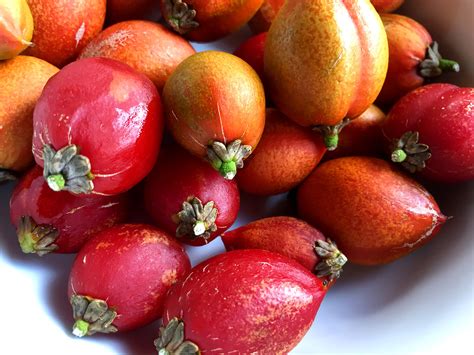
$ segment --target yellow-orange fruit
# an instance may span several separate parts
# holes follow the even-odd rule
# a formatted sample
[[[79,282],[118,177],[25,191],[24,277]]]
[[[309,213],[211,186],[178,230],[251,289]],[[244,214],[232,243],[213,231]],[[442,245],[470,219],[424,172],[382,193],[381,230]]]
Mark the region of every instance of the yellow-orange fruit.
[[[34,107],[48,79],[59,71],[51,64],[37,58],[26,56],[18,56],[10,60],[0,62],[0,81],[1,85],[0,96],[0,169],[19,171],[26,169],[33,162],[32,147],[33,126],[32,121]]]
[[[0,0],[0,60],[9,59],[19,54],[30,45],[33,32],[33,19],[26,0]]]

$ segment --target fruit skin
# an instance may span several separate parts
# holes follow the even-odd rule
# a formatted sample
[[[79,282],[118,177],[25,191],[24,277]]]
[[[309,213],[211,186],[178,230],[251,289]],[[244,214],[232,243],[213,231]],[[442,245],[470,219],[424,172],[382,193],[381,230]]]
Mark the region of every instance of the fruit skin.
[[[107,0],[107,7],[106,16],[107,22],[111,24],[129,20],[144,19],[149,17],[151,13],[158,9],[158,0]]]
[[[169,24],[173,28],[190,40],[200,42],[208,42],[216,40],[236,31],[251,19],[263,3],[263,0],[222,0],[218,1],[198,0],[160,0],[161,12],[163,17]],[[171,9],[175,3],[183,3],[187,4],[189,9],[195,10],[195,17],[191,16],[192,21],[200,25],[187,30],[185,26],[179,25],[180,21],[172,15]]]
[[[328,160],[346,156],[383,156],[384,150],[384,141],[381,126],[386,117],[384,113],[375,105],[371,105],[363,114],[353,120],[339,132],[339,141],[337,149],[328,152],[324,155],[323,160]]]
[[[185,236],[178,238],[179,241],[195,246],[207,244],[231,226],[236,220],[240,205],[240,197],[236,182],[225,179],[206,162],[191,155],[176,145],[162,149],[157,163],[150,175],[145,179],[144,196],[145,208],[156,224],[172,235],[176,235],[178,223],[172,217],[182,210],[182,204],[191,196],[199,198],[204,205],[210,201],[214,201],[214,206],[217,210],[217,217],[215,221],[217,229],[206,239],[201,237]]]
[[[288,352],[297,345],[311,325],[326,291],[321,281],[298,263],[286,257],[263,250],[239,250],[218,255],[194,267],[185,279],[175,284],[170,290],[164,306],[163,321],[165,325],[174,317],[180,318],[184,323],[185,339],[197,344],[203,354],[212,354],[216,348],[221,353],[228,353],[232,351],[239,353],[279,354]]]
[[[33,131],[33,111],[45,84],[59,69],[42,60],[27,56],[18,56],[12,59],[0,62],[0,81],[2,85],[0,92],[0,168],[20,172],[28,168],[34,160],[31,152]]]
[[[250,65],[256,72],[259,76],[263,83],[264,81],[264,50],[267,33],[265,32],[251,37],[244,42],[239,46],[233,54],[242,59]]]
[[[396,10],[403,4],[404,0],[371,0],[371,2],[377,11],[377,12],[381,13],[392,12]]]
[[[317,168],[305,181],[298,190],[298,212],[300,217],[320,229],[324,235],[337,243],[339,249],[346,255],[350,262],[365,265],[375,265],[387,263],[406,255],[425,244],[434,237],[446,219],[433,198],[423,187],[384,160],[366,157],[345,157],[326,162]]]
[[[208,147],[216,141],[226,144],[239,140],[243,144],[255,149],[262,135],[265,123],[265,96],[262,84],[258,76],[250,66],[238,57],[227,53],[215,51],[208,51],[195,54],[183,61],[168,79],[163,91],[163,99],[165,110],[165,116],[168,127],[177,142],[193,154],[199,157],[205,157],[208,153]]]
[[[27,0],[33,16],[35,27],[32,41],[35,45],[26,50],[25,54],[40,58],[61,68],[75,59],[85,45],[101,31],[104,22],[106,9],[106,0]]]
[[[253,18],[249,21],[249,25],[251,29],[255,34],[268,31],[274,19],[281,8],[284,4],[286,0],[264,0],[262,5]]]
[[[277,110],[271,108],[266,110],[266,125],[258,147],[237,176],[238,185],[241,190],[253,194],[267,196],[287,192],[302,182],[317,165],[325,153],[326,149],[322,138],[317,134],[292,122]]]
[[[179,64],[186,58],[195,53],[195,51],[188,41],[159,24],[148,21],[126,21],[110,26],[93,39],[82,51],[78,58],[103,57],[117,60],[129,65],[136,70],[146,75],[149,79],[153,81],[160,93],[161,93],[167,79]]]
[[[428,145],[432,157],[425,161],[426,167],[418,174],[424,178],[435,181],[448,183],[466,181],[474,179],[474,113],[472,109],[474,100],[474,88],[462,88],[448,84],[431,84],[417,89],[408,94],[398,101],[389,113],[382,127],[387,146],[393,152],[393,142],[400,139],[406,131],[419,132],[419,143]]]
[[[69,279],[68,292],[69,299],[73,295],[84,295],[97,299],[106,300],[109,307],[115,309],[118,314],[112,324],[120,331],[132,330],[145,325],[161,317],[165,296],[171,285],[188,273],[191,267],[189,259],[181,245],[165,232],[151,226],[140,224],[122,224],[103,231],[90,240],[79,252],[73,264]]]
[[[335,1],[317,0],[297,0],[286,2],[275,19],[268,33],[264,57],[267,88],[273,101],[280,110],[291,119],[303,126],[324,125],[336,125],[346,117],[355,118],[365,111],[375,100],[381,89],[386,75],[388,63],[388,46],[385,31],[379,16],[367,0],[339,0]]]
[[[162,136],[163,121],[159,94],[151,81],[125,64],[107,58],[86,58],[68,65],[46,85],[34,111],[34,126],[33,151],[37,164],[43,167],[43,152],[44,144],[50,144],[57,150],[74,143],[80,148],[80,154],[89,158],[93,177],[93,193],[113,195],[127,191],[141,180],[150,172],[156,161]]]
[[[53,242],[58,247],[53,251],[57,253],[75,253],[95,234],[117,223],[123,222],[128,215],[129,199],[127,195],[118,195],[109,197],[92,195],[81,197],[65,192],[54,192],[48,186],[43,177],[41,168],[35,166],[21,179],[13,192],[10,202],[10,218],[12,225],[18,228],[21,217],[26,216],[31,217],[37,225],[47,225],[55,228],[59,233],[58,239]],[[18,235],[19,239],[23,236]]]
[[[10,59],[18,55],[30,45],[34,27],[32,15],[26,0],[0,0],[0,60]]]

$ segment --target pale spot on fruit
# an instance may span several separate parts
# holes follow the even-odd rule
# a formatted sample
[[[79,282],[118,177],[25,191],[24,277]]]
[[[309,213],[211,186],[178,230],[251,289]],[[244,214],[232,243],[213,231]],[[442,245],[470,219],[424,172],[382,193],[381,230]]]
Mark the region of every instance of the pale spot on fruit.
[[[96,249],[95,247],[96,250],[105,249],[110,247],[113,246],[113,243],[107,242],[99,242],[101,243],[97,244]]]
[[[164,272],[161,278],[163,284],[167,286],[170,286],[174,284],[177,280],[177,273],[176,269],[169,269]]]
[[[165,238],[160,235],[156,234],[156,232],[152,232],[145,230],[143,230],[141,234],[142,240],[142,245],[144,244],[161,243],[167,245],[169,245],[169,241]]]
[[[78,47],[79,43],[82,39],[84,37],[85,31],[85,22],[82,22],[82,23],[77,32],[76,33],[75,37],[76,43],[76,48]]]
[[[133,82],[129,84],[130,80],[127,76],[114,71],[112,80],[109,87],[109,91],[111,96],[119,103],[123,103],[129,99],[129,91],[130,93]]]

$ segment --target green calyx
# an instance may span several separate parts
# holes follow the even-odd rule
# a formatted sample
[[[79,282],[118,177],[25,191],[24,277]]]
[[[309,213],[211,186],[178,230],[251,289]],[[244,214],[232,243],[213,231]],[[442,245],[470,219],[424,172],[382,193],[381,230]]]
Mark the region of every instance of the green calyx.
[[[321,125],[314,126],[313,129],[318,132],[323,136],[323,139],[327,149],[330,151],[334,151],[338,147],[339,141],[339,134],[344,127],[348,125],[352,121],[348,118],[344,118],[339,124],[333,126]]]
[[[73,311],[73,317],[75,322],[72,328],[72,333],[76,336],[80,337],[92,335],[96,333],[110,333],[117,332],[117,328],[112,324],[118,314],[114,309],[110,308],[105,301],[81,295],[72,295],[70,301]]]
[[[63,175],[59,174],[55,174],[57,175],[52,175],[48,176],[46,180],[48,185],[52,190],[57,192],[63,190],[66,184],[66,181]]]
[[[160,336],[153,342],[159,355],[197,355],[201,354],[198,346],[194,343],[188,340],[185,340],[184,331],[184,322],[176,317],[170,320],[166,326],[160,327]]]
[[[50,225],[43,224],[39,225],[29,216],[24,216],[19,219],[17,230],[17,236],[21,250],[26,254],[35,253],[40,256],[45,255],[57,249],[58,247],[55,242],[59,236],[59,232],[57,229]]]
[[[248,145],[242,145],[241,140],[236,140],[227,145],[217,141],[212,142],[207,149],[207,158],[215,170],[216,169],[226,179],[231,180],[235,177],[238,168],[242,168],[244,165],[243,161],[252,153],[252,147]]]
[[[426,161],[431,158],[431,152],[429,146],[425,144],[419,143],[419,133],[416,131],[409,131],[404,133],[400,139],[394,141],[392,146],[391,159],[394,163],[399,163],[406,169],[412,173],[423,170],[426,165]]]
[[[397,149],[393,151],[391,155],[391,159],[393,162],[400,163],[406,160],[407,156],[407,154],[401,149]]]
[[[218,211],[215,205],[214,201],[209,201],[205,204],[198,198],[194,196],[189,196],[182,204],[182,209],[176,214],[172,216],[173,222],[177,223],[176,236],[179,238],[186,238],[190,240],[194,240],[198,238],[203,238],[206,242],[217,229],[216,221],[218,213]]]
[[[89,330],[89,323],[81,319],[78,319],[74,324],[72,330],[73,335],[77,336],[78,337],[83,337],[87,335]]]
[[[427,49],[426,56],[424,60],[419,64],[418,70],[420,75],[425,78],[434,78],[439,76],[443,74],[443,72],[460,72],[460,65],[455,61],[442,58],[441,54],[439,52],[439,46],[437,42],[433,42]]]
[[[317,277],[322,278],[327,278],[331,282],[336,279],[340,277],[344,266],[348,260],[346,256],[338,249],[336,244],[329,239],[325,240],[317,240],[315,244],[314,249],[316,253],[321,260],[315,267],[315,273]],[[324,283],[327,284],[327,281]]]

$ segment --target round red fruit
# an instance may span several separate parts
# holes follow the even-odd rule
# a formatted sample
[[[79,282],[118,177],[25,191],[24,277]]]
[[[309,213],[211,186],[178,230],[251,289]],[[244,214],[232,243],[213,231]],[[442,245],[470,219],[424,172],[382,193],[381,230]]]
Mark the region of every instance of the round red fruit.
[[[107,8],[106,19],[108,23],[115,23],[130,20],[146,19],[150,18],[150,15],[159,12],[159,5],[157,0],[107,0]]]
[[[263,83],[264,75],[264,51],[265,43],[267,32],[263,32],[248,39],[239,46],[233,54],[242,59],[250,65],[256,72],[259,76]]]
[[[268,31],[274,19],[285,2],[285,0],[264,0],[262,5],[257,12],[249,22],[250,27],[254,33],[259,33]]]
[[[190,262],[182,246],[166,233],[153,227],[139,224],[126,224],[115,226],[100,233],[86,243],[76,257],[70,274],[68,292],[74,319],[73,334],[80,337],[97,333],[108,333],[135,329],[160,318],[162,314],[165,295],[173,284],[188,273],[190,269]]]
[[[155,341],[155,345],[160,353],[178,348],[186,348],[189,354],[235,353],[246,354],[254,353],[265,354],[274,354],[287,353],[298,344],[311,325],[327,289],[320,280],[298,263],[286,257],[263,250],[239,250],[218,255],[194,267],[185,279],[175,284],[168,294],[164,307],[163,320],[164,326],[160,330],[160,337]],[[179,339],[173,343],[172,338]]]
[[[371,0],[371,2],[375,8],[379,13],[391,12],[396,10],[403,4],[404,0]]]
[[[144,198],[146,209],[149,214],[157,225],[183,242],[192,245],[201,245],[206,244],[229,228],[236,220],[240,204],[240,197],[236,182],[225,179],[205,161],[193,156],[178,146],[174,145],[163,149],[156,165],[152,172],[145,181]]]
[[[66,190],[75,193],[90,193],[112,195],[127,191],[147,175],[156,161],[162,136],[163,122],[159,94],[151,81],[125,64],[107,58],[88,58],[70,64],[48,82],[35,108],[33,121],[34,125],[33,151],[37,164],[44,168],[44,175],[50,187],[56,191]]]

